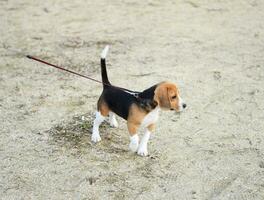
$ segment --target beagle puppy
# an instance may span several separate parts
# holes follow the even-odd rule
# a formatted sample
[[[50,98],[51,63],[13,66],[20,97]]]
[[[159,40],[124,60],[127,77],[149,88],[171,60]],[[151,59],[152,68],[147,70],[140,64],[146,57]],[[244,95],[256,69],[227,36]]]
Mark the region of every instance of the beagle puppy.
[[[101,57],[101,73],[103,85],[103,90],[97,104],[97,108],[96,117],[93,123],[92,137],[91,140],[96,143],[100,141],[101,139],[99,132],[99,126],[109,115],[110,119],[110,125],[117,128],[118,124],[115,115],[118,115],[127,121],[127,125],[130,136],[130,142],[129,146],[130,150],[142,156],[148,156],[147,144],[151,134],[154,130],[160,110],[174,110],[178,112],[182,111],[186,106],[179,94],[179,90],[175,84],[168,82],[161,82],[141,92],[136,92],[121,88],[111,85],[108,79],[105,59],[109,48],[107,45],[102,52]],[[145,132],[140,142],[137,132],[140,126],[145,127]]]

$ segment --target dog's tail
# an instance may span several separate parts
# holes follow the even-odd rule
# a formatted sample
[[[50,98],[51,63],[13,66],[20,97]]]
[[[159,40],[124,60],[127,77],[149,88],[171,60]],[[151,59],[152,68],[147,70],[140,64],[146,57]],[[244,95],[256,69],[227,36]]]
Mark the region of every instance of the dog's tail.
[[[106,56],[108,52],[109,48],[108,44],[103,50],[101,54],[101,70],[102,82],[106,84],[103,84],[103,87],[108,87],[106,86],[110,85],[110,83],[108,79],[106,67]]]

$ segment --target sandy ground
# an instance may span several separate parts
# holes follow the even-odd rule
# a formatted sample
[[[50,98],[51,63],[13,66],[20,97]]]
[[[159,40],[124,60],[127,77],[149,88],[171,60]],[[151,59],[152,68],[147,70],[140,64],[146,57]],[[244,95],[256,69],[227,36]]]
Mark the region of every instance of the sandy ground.
[[[264,2],[260,0],[234,0],[196,1],[192,0],[160,1],[119,0],[110,2],[106,0],[92,1],[51,0],[42,2],[30,0],[25,1],[1,0],[0,5],[0,142],[0,199],[175,199],[179,200],[200,199],[247,199],[264,199],[264,41]],[[163,112],[149,144],[149,157],[142,158],[128,151],[129,138],[124,119],[118,119],[120,126],[117,130],[105,123],[101,130],[103,141],[99,144],[93,145],[90,139],[91,127],[97,100],[102,89],[101,85],[48,67],[24,58],[18,54],[7,50],[12,47],[94,77],[100,79],[99,55],[105,44],[110,44],[111,48],[108,57],[108,68],[110,80],[116,85],[137,90],[141,90],[166,79],[179,84],[182,96],[188,104],[188,109],[180,115],[170,112]]]

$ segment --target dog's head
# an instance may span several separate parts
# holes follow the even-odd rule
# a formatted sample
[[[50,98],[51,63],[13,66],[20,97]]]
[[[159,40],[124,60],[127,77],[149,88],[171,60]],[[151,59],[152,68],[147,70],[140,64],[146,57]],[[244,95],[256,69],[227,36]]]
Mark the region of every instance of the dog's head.
[[[155,91],[154,99],[162,109],[169,110],[176,110],[177,112],[181,112],[182,110],[186,108],[187,105],[185,104],[179,94],[179,91],[176,85],[172,83],[167,82],[163,82],[158,85]]]

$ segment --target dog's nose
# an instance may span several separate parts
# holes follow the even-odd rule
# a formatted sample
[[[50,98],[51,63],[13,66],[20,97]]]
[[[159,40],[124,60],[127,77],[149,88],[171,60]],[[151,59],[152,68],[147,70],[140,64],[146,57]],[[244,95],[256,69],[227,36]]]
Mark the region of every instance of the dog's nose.
[[[184,105],[182,105],[184,109],[188,106],[184,103],[182,104]]]

